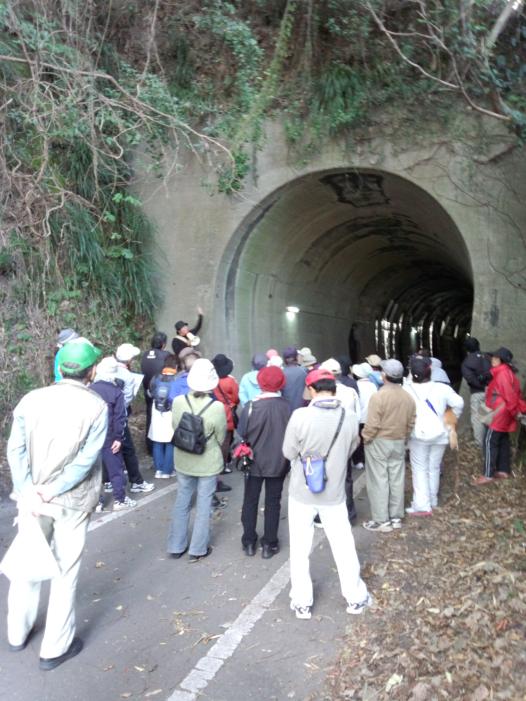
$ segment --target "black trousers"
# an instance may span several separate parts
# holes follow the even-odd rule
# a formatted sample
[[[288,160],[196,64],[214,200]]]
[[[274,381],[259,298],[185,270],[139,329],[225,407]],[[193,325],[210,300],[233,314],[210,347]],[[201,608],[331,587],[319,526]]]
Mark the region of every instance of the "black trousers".
[[[484,440],[484,475],[487,477],[493,477],[495,472],[511,473],[511,456],[509,434],[508,432],[501,432],[488,428]]]
[[[349,521],[350,523],[357,518],[357,514],[354,502],[353,493],[352,461],[350,458],[347,465],[347,471],[345,483],[346,499],[346,503]]]
[[[364,445],[362,436],[362,432],[365,424],[359,423],[359,434],[360,442],[358,446],[352,455],[352,462],[355,464],[361,463],[364,464],[365,462],[365,456]]]
[[[221,449],[223,457],[223,462],[225,466],[229,463],[231,458],[230,451],[231,446],[233,441],[233,436],[234,432],[231,430],[227,430],[224,441],[221,445]]]
[[[130,484],[142,484],[144,480],[139,468],[139,464],[128,423],[127,422],[123,438],[121,450],[122,456],[128,473],[128,477]]]
[[[278,531],[280,515],[281,499],[284,477],[264,477],[254,476],[246,473],[244,496],[241,519],[243,527],[242,546],[256,545],[258,537],[256,530],[258,511],[259,499],[263,483],[265,484],[264,534],[260,543],[272,546],[278,545]]]

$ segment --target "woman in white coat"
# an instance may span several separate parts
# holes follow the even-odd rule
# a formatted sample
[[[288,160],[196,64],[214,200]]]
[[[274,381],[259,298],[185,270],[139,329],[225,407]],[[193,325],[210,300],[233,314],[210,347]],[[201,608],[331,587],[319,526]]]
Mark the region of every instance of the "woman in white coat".
[[[449,441],[448,431],[444,423],[444,416],[446,409],[451,408],[457,418],[461,415],[464,404],[462,397],[455,392],[450,385],[431,380],[431,366],[427,359],[416,357],[411,360],[410,367],[412,379],[404,384],[404,388],[415,400],[417,407],[417,415],[415,427],[409,440],[409,447],[413,486],[413,497],[411,505],[406,511],[413,516],[432,516],[432,509],[438,505],[438,495],[440,480],[440,469],[442,458]]]

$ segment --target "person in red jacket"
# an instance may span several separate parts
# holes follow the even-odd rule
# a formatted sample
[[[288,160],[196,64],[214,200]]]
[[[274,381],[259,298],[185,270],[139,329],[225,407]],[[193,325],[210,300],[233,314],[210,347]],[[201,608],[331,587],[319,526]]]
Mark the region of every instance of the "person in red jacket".
[[[526,403],[521,394],[520,384],[515,369],[512,364],[513,355],[509,349],[502,347],[491,354],[491,371],[492,378],[486,389],[485,398],[486,406],[492,409],[499,408],[487,430],[484,442],[484,474],[475,479],[475,485],[482,485],[487,484],[497,479],[508,479],[511,475],[509,434],[517,429],[517,418],[526,411]]]
[[[214,395],[216,399],[224,404],[227,424],[227,430],[225,439],[222,445],[222,450],[225,468],[224,473],[232,472],[231,468],[227,467],[230,460],[229,456],[234,432],[238,421],[236,410],[239,403],[239,387],[235,378],[230,374],[233,369],[233,364],[232,360],[223,354],[218,354],[212,359],[212,363],[219,377],[219,383],[214,391]]]

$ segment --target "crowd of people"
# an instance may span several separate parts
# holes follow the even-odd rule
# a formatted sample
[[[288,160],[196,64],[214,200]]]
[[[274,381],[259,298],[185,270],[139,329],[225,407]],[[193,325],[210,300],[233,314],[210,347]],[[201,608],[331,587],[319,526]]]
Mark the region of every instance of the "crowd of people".
[[[195,327],[178,320],[169,352],[167,334],[156,331],[146,352],[127,341],[102,360],[100,350],[71,328],[58,334],[54,384],[28,393],[16,407],[7,451],[13,482],[13,497],[18,500],[20,525],[36,517],[60,567],[60,575],[53,578],[40,663],[41,669],[52,669],[82,650],[82,641],[75,636],[74,599],[77,578],[90,512],[107,507],[107,494],[113,494],[113,511],[132,509],[137,503],[129,494],[153,491],[156,480],[177,479],[177,490],[167,541],[167,553],[176,560],[187,554],[191,564],[211,555],[211,510],[225,504],[216,494],[231,488],[219,478],[237,467],[244,472],[241,545],[243,555],[254,558],[261,544],[261,557],[268,560],[280,551],[279,528],[283,486],[288,475],[288,516],[291,582],[290,605],[297,618],[310,619],[314,599],[309,564],[315,525],[323,527],[334,557],[347,612],[360,615],[373,601],[362,578],[352,530],[357,517],[353,496],[353,470],[365,470],[370,517],[361,524],[367,531],[385,533],[402,528],[405,518],[431,517],[438,505],[442,462],[447,445],[456,446],[456,424],[465,406],[462,397],[454,390],[440,361],[423,348],[412,355],[405,367],[398,359],[370,355],[354,364],[345,356],[319,361],[308,347],[254,353],[251,368],[236,382],[232,360],[222,352],[207,360],[197,349],[203,316],[201,309]],[[462,372],[471,392],[471,416],[474,438],[481,447],[483,471],[473,484],[482,485],[511,476],[509,435],[526,409],[510,350],[503,348],[489,354],[481,353],[476,339],[468,337]],[[9,590],[8,635],[11,650],[22,650],[33,632],[41,583],[14,579]],[[144,480],[129,426],[130,407],[142,386],[146,408],[145,445],[154,462],[153,482]],[[407,450],[412,475],[412,498],[407,507],[404,501]],[[258,532],[259,500],[265,490],[261,538]],[[191,508],[196,512],[190,529]]]

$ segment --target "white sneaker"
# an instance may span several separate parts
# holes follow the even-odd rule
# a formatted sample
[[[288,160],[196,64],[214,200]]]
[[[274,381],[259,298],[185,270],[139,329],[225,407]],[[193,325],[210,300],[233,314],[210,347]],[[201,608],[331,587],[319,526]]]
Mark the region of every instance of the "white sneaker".
[[[133,483],[130,486],[130,492],[132,493],[151,492],[155,487],[154,483],[149,483],[144,480],[141,484]]]
[[[99,513],[103,511],[105,506],[104,501],[99,501],[97,505],[96,504],[95,512]]]
[[[362,470],[365,469],[365,466],[363,462],[360,462],[353,464],[353,467],[358,470]]]
[[[111,482],[105,482],[104,485],[104,492],[107,493],[112,493],[113,491],[113,487]]]
[[[390,521],[392,529],[401,529],[402,527],[402,520],[399,518],[394,518]]]
[[[136,501],[131,499],[127,495],[122,502],[115,501],[113,507],[113,511],[117,511],[126,510],[135,507],[137,503]]]
[[[154,477],[154,478],[159,479],[169,479],[171,476],[171,474],[167,474],[161,471],[156,471]]]
[[[362,603],[356,604],[349,603],[346,610],[348,614],[358,615],[362,613],[368,607],[373,607],[374,601],[371,595],[367,593],[367,597]]]
[[[382,522],[378,522],[371,520],[365,522],[362,524],[365,529],[371,531],[375,531],[384,533],[391,532],[393,528],[391,521]]]
[[[294,605],[291,601],[290,605],[290,609],[295,612],[296,618],[306,620],[311,619],[311,606],[300,606]]]

